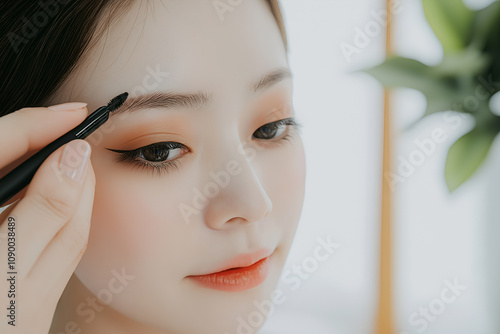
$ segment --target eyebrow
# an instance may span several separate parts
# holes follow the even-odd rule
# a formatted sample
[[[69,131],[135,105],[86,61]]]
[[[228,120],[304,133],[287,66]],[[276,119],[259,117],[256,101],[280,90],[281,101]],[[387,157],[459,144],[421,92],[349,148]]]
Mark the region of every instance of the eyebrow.
[[[109,117],[132,112],[148,108],[154,108],[173,109],[178,108],[193,109],[208,106],[212,101],[212,96],[204,92],[200,92],[185,94],[173,92],[154,92],[133,97],[129,97],[121,107],[111,113]],[[257,82],[250,86],[249,90],[254,94],[261,92],[286,79],[292,78],[292,74],[288,68],[278,68],[262,76]]]

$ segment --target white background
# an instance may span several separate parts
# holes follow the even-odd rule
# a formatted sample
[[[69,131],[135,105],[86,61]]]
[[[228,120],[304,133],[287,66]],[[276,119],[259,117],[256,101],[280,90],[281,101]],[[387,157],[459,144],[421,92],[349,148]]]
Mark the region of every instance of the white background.
[[[372,34],[367,45],[347,59],[341,51],[341,43],[355,44],[356,28],[364,30],[375,22],[372,12],[381,12],[385,7],[385,0],[282,0],[290,47],[290,60],[295,82],[295,105],[299,119],[306,125],[303,133],[307,156],[307,187],[304,208],[296,238],[285,269],[300,264],[313,253],[318,244],[315,238],[330,235],[342,246],[305,279],[298,290],[291,291],[290,284],[282,281],[279,288],[286,292],[287,301],[277,306],[260,334],[292,334],[315,333],[362,334],[373,333],[378,290],[378,266],[380,206],[382,125],[382,90],[379,84],[368,76],[354,71],[380,63],[384,56],[384,31]],[[491,334],[500,332],[498,325],[500,249],[495,237],[500,234],[499,218],[499,182],[491,177],[498,172],[500,164],[500,142],[494,142],[493,153],[475,176],[450,196],[446,189],[443,174],[446,153],[452,143],[471,127],[470,120],[464,119],[455,129],[439,115],[433,116],[406,133],[403,128],[420,117],[425,109],[425,100],[417,91],[399,90],[393,97],[394,165],[392,170],[397,171],[399,158],[407,159],[418,148],[414,141],[429,138],[434,129],[442,128],[446,137],[411,175],[398,185],[394,193],[393,239],[395,320],[398,334],[410,333],[449,334]],[[394,44],[397,54],[417,59],[429,65],[439,64],[442,54],[441,46],[426,22],[420,0],[402,0],[395,18]],[[409,322],[409,317],[420,309],[439,306],[441,294],[447,287],[445,279],[465,287],[445,308],[424,326]],[[492,1],[469,0],[466,4],[479,9]],[[453,297],[449,290],[444,296]]]

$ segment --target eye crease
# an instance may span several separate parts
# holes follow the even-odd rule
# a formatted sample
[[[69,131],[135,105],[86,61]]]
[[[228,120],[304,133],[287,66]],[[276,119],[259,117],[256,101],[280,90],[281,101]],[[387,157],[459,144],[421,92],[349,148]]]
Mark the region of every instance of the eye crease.
[[[107,150],[118,153],[116,162],[129,164],[136,168],[143,169],[161,176],[162,174],[179,168],[179,159],[185,154],[190,152],[189,148],[182,144],[177,142],[159,142],[132,150],[119,150],[107,148]],[[265,124],[260,127],[252,134],[252,138],[261,141],[271,142],[275,144],[279,144],[290,139],[291,135],[289,129],[290,125],[298,129],[303,126],[293,117]]]

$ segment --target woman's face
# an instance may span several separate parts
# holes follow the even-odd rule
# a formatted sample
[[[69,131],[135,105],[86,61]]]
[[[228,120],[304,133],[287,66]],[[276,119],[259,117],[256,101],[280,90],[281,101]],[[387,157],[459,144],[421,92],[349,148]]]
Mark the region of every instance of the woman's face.
[[[108,315],[107,326],[139,329],[146,324],[151,332],[157,330],[169,333],[236,333],[246,326],[260,327],[255,312],[265,313],[256,304],[271,300],[299,220],[304,196],[305,168],[303,145],[295,126],[273,122],[294,117],[292,105],[292,82],[288,74],[288,63],[278,27],[265,0],[245,1],[219,8],[210,1],[137,1],[125,17],[114,25],[62,86],[51,102],[84,101],[91,112],[122,92],[130,92],[126,107],[134,99],[134,107],[120,109],[107,123],[86,139],[92,146],[92,163],[96,176],[96,190],[88,248],[76,270],[77,284],[69,285],[67,289],[82,289],[100,298],[96,306],[85,300],[74,299],[76,322],[83,328],[90,328]],[[217,275],[207,275],[229,267],[247,266],[267,256],[266,260],[251,267]],[[139,103],[154,93],[156,98],[148,104]],[[240,256],[244,261],[232,262]],[[136,152],[119,153],[111,150]]]

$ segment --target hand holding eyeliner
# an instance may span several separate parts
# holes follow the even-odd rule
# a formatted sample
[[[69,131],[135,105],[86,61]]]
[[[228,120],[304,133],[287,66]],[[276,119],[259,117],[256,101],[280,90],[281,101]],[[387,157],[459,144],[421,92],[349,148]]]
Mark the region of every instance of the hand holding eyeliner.
[[[48,157],[51,154],[60,147],[69,142],[75,139],[83,139],[92,133],[109,119],[109,113],[121,107],[128,97],[128,93],[125,92],[112,99],[108,104],[97,109],[91,114],[80,124],[73,129],[69,131],[46,146],[14,169],[0,180],[0,207],[30,183],[36,172],[40,166]]]

